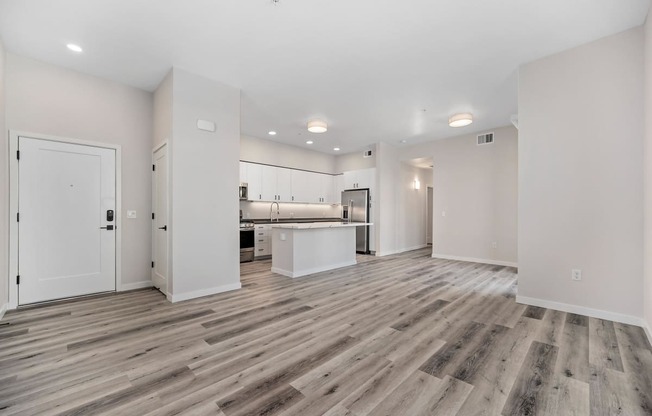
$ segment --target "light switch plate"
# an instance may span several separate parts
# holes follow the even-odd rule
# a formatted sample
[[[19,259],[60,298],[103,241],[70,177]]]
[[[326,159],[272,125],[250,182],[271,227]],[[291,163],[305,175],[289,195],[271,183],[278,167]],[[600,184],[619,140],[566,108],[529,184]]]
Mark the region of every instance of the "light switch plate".
[[[135,210],[127,210],[127,218],[132,219],[138,218],[137,217],[137,211]]]

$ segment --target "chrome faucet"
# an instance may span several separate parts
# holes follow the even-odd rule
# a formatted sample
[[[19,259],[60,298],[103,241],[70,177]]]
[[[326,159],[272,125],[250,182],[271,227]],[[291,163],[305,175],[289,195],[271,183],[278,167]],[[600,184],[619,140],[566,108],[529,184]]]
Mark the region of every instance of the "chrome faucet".
[[[276,222],[280,221],[279,220],[280,212],[280,207],[278,202],[272,202],[270,206],[270,222],[273,222],[273,207],[275,203],[277,208],[276,215]]]

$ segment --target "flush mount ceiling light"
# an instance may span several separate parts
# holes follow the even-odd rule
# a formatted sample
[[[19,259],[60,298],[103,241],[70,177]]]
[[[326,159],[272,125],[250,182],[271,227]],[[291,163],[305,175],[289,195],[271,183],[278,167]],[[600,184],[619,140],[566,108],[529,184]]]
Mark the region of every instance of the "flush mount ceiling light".
[[[306,140],[306,144],[310,145],[314,143],[312,140],[308,140],[307,142]]]
[[[452,127],[462,127],[470,125],[473,121],[473,118],[472,114],[468,113],[462,113],[460,114],[456,114],[450,117],[449,120],[449,126]]]
[[[342,150],[338,147],[336,147],[332,150],[337,151],[339,151]]]
[[[83,52],[83,50],[80,46],[75,44],[70,43],[66,45],[68,49],[74,52],[79,53]]]
[[[327,131],[327,124],[324,122],[320,120],[313,120],[309,122],[308,121],[307,127],[309,132],[314,133],[323,133]]]
[[[277,134],[276,131],[270,131],[267,133],[271,136],[275,136]]]

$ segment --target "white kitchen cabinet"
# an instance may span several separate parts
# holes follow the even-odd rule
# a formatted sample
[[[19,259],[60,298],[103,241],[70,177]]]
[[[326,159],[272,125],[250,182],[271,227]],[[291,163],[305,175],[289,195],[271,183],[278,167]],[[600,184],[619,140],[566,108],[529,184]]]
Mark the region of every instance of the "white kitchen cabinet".
[[[346,189],[345,186],[345,179],[343,174],[338,175],[334,176],[334,191],[332,203],[337,204],[341,203],[341,193]]]
[[[248,183],[248,199],[252,201],[259,201],[263,200],[262,181],[262,165],[245,162],[241,162],[241,175],[244,173],[244,178],[241,176],[241,181]]]
[[[261,257],[270,256],[272,252],[271,247],[272,243],[271,238],[271,224],[256,224],[255,227],[255,240],[254,257]]]
[[[303,171],[299,170],[292,170],[291,175],[292,201],[295,202],[306,203],[310,202],[311,196],[311,189],[309,181],[310,172]]]
[[[335,201],[334,190],[334,176],[330,175],[322,174],[318,176],[320,176],[320,185],[318,189],[321,190],[321,200],[318,202],[329,204],[337,203],[340,201]]]
[[[246,162],[240,162],[240,181],[248,184],[250,201],[314,203],[329,204],[339,203],[341,190],[335,190],[335,177],[331,175]],[[342,174],[337,176],[343,178]]]
[[[292,169],[282,168],[278,167],[280,168],[276,168],[276,194],[278,198],[277,201],[282,202],[292,202],[292,182],[291,177]]]
[[[277,186],[277,168],[272,166],[260,165],[262,169],[262,201],[278,201]]]
[[[358,189],[367,188],[371,189],[375,188],[375,168],[368,168],[359,170],[344,172],[343,176],[344,178],[344,189]]]

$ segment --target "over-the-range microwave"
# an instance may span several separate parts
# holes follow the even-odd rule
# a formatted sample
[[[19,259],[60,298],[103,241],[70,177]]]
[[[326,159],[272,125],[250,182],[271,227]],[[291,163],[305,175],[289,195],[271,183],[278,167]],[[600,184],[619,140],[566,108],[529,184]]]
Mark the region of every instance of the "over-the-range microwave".
[[[239,199],[242,200],[248,200],[248,184],[246,183],[240,183],[239,190]]]

